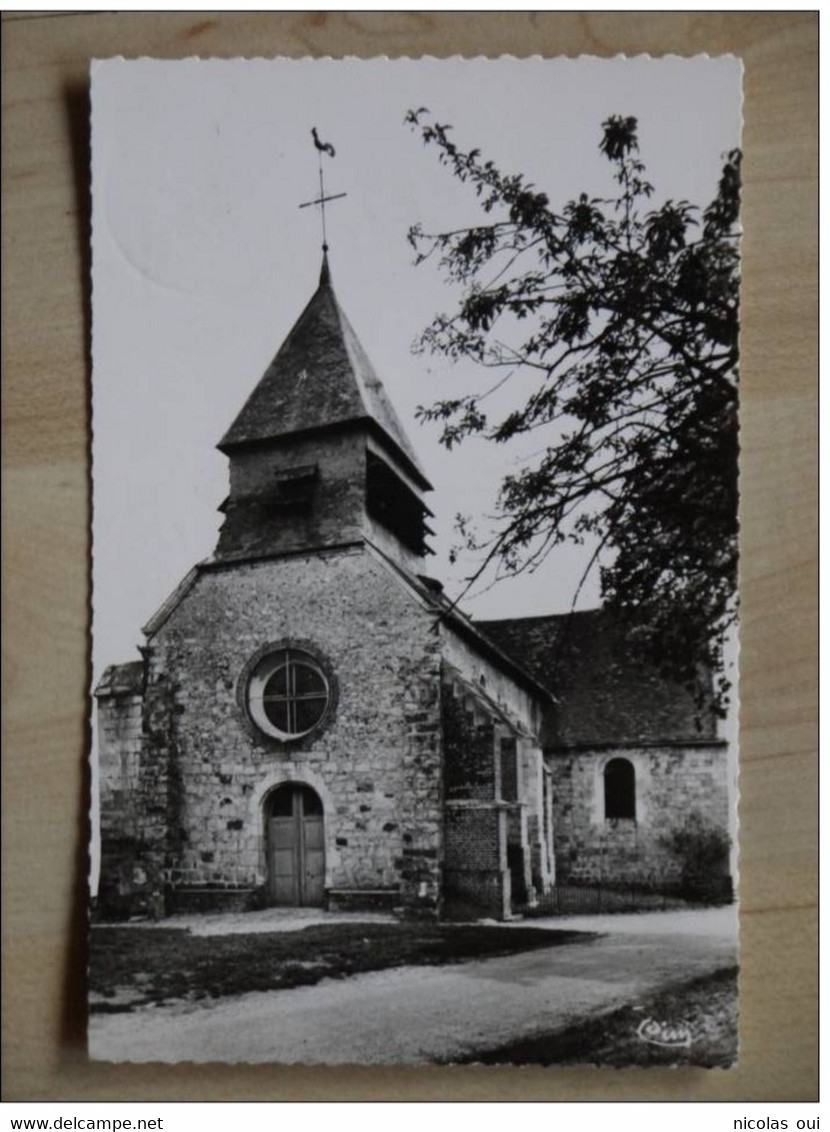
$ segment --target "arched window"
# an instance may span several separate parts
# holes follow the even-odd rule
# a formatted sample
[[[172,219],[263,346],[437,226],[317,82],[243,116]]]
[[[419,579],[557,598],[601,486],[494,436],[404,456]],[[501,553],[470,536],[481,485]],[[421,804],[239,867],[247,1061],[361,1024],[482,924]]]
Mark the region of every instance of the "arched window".
[[[297,811],[301,811],[302,817],[323,815],[323,804],[318,794],[310,787],[301,783],[288,782],[279,786],[271,792],[267,799],[266,810],[268,818],[289,817]]]
[[[310,732],[323,718],[329,705],[329,685],[325,673],[312,656],[300,650],[285,648],[268,654],[259,661],[251,675],[248,690],[248,703],[252,719],[267,734],[284,739],[298,738]]]
[[[607,763],[604,772],[605,819],[636,819],[635,781],[634,765],[626,758],[614,758]]]

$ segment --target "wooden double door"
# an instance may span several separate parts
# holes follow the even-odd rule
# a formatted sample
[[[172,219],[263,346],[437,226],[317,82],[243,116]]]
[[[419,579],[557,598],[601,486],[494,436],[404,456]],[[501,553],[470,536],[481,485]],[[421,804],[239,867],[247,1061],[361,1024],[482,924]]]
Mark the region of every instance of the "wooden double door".
[[[269,896],[272,904],[294,906],[318,906],[324,904],[325,862],[324,817],[322,802],[316,792],[308,786],[296,783],[287,783],[275,789],[268,799],[266,816],[268,877]]]

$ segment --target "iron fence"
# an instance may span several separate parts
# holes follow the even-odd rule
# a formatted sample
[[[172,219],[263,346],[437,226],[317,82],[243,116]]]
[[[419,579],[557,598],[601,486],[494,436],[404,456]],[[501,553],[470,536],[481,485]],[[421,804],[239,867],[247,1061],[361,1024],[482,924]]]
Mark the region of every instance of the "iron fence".
[[[647,888],[640,885],[608,884],[559,884],[551,892],[538,898],[536,904],[520,909],[525,916],[580,915],[642,911],[658,911],[691,907],[690,902],[682,898],[678,892],[665,888]]]

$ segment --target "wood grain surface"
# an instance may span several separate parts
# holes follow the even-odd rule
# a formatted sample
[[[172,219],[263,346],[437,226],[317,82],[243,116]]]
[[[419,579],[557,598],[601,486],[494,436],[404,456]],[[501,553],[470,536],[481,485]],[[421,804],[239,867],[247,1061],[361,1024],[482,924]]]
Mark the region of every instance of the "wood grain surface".
[[[3,1036],[5,1100],[365,1099],[412,1100],[815,1100],[817,1089],[817,789],[816,729],[817,431],[817,17],[816,13],[205,13],[10,13],[3,20],[3,597],[4,756],[3,761]],[[93,57],[375,55],[736,53],[745,60],[745,173],[742,389],[741,1063],[731,1071],[466,1068],[329,1070],[275,1066],[107,1066],[88,1063],[85,1052],[85,891],[88,790],[86,771],[90,569],[88,186],[88,61]]]

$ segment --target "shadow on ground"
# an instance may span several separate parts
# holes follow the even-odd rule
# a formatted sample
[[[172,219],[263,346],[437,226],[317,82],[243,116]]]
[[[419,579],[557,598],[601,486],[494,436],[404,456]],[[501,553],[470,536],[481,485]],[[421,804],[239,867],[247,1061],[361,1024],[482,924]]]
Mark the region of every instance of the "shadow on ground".
[[[326,978],[339,978],[401,966],[444,965],[595,939],[591,933],[471,924],[460,925],[429,922],[315,924],[297,931],[198,936],[185,929],[99,926],[92,929],[90,944],[90,1013],[121,1013],[142,1006],[180,1000],[190,1001],[312,985]]]
[[[504,1064],[639,1066],[667,1066],[730,1067],[738,1057],[738,967],[729,967],[707,976],[682,983],[596,1018],[563,1029],[558,1032],[516,1042],[461,1059],[461,1063]]]

